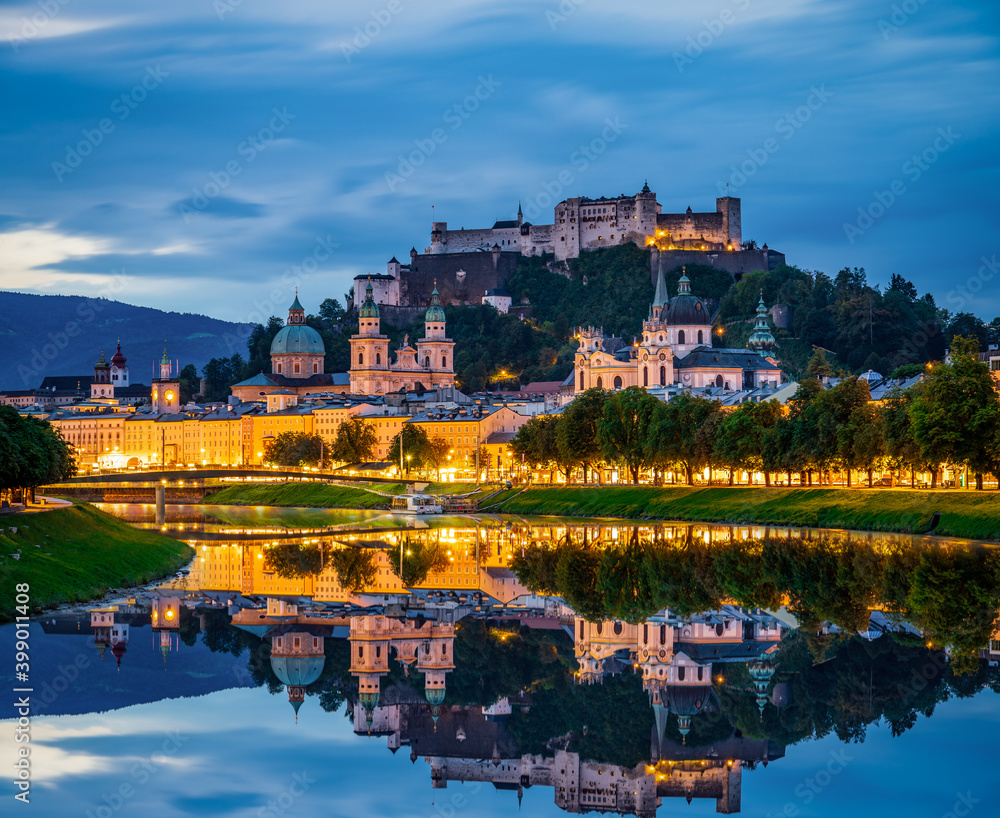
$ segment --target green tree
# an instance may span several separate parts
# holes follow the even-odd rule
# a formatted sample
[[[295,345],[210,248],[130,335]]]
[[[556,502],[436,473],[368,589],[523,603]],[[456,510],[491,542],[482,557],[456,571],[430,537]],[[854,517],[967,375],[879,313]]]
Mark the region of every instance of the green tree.
[[[521,455],[528,465],[542,468],[555,466],[561,468],[563,464],[562,457],[558,444],[558,432],[562,417],[555,415],[539,415],[531,418],[519,428],[515,436],[509,444],[512,451],[517,455]]]
[[[558,423],[556,436],[559,458],[562,462],[582,467],[584,482],[588,482],[588,472],[594,463],[599,462],[601,458],[601,450],[597,437],[597,424],[602,415],[608,393],[601,389],[593,388],[578,394],[564,410]]]
[[[351,464],[369,462],[373,460],[378,442],[378,438],[375,425],[360,417],[352,417],[338,424],[335,440],[326,458],[334,461]]]
[[[644,389],[637,387],[628,387],[609,395],[601,419],[597,425],[598,441],[605,461],[619,465],[627,470],[633,484],[637,484],[640,469],[646,467],[650,461],[650,452],[647,443],[648,430],[654,418],[660,401]]]
[[[400,464],[400,447],[402,443],[403,466],[407,477],[410,473],[411,468],[422,469],[428,461],[430,441],[426,432],[423,428],[411,423],[406,423],[392,441],[389,452],[389,461],[395,464]]]
[[[323,556],[322,547],[315,545],[301,545],[296,543],[269,546],[264,549],[264,564],[267,569],[274,572],[280,577],[288,579],[318,575],[323,569]]]
[[[447,440],[440,437],[430,438],[426,450],[426,461],[428,465],[433,467],[437,473],[438,481],[441,477],[441,468],[447,464],[449,452],[451,451]]]
[[[378,576],[378,572],[374,550],[349,546],[343,546],[330,550],[330,563],[334,569],[341,587],[352,593],[360,593],[373,586]]]
[[[345,310],[336,298],[326,298],[321,304],[319,310],[320,317],[332,324],[336,324],[344,320],[345,314]]]
[[[284,466],[317,466],[321,461],[323,445],[322,436],[300,432],[288,431],[280,434],[275,438],[267,442],[264,447],[264,462]]]
[[[245,363],[242,357],[237,353],[229,358],[213,358],[203,367],[204,389],[203,398],[207,401],[225,401],[230,393],[230,387],[241,379],[245,370]]]
[[[916,388],[910,410],[914,435],[924,460],[934,464],[947,463],[967,466],[975,475],[977,490],[982,490],[984,473],[998,471],[1000,428],[1000,405],[994,383],[987,366],[978,360],[976,340],[957,337],[952,342],[953,350],[950,363],[937,365],[931,368],[924,382]]]
[[[772,431],[782,420],[782,409],[774,400],[758,403],[743,403],[724,417],[716,442],[716,448],[719,458],[731,468],[753,472],[762,472],[765,478],[765,485],[770,486],[771,473],[780,469],[782,464],[778,448],[769,444]]]
[[[186,404],[192,400],[194,396],[198,394],[200,390],[200,379],[196,367],[192,364],[187,364],[181,371],[179,376],[180,386],[180,400],[182,405]]]
[[[656,400],[646,430],[646,459],[650,462],[678,464],[684,469],[688,486],[693,484],[694,473],[710,465],[712,450],[704,445],[697,432],[716,413],[722,411],[717,401],[683,392],[670,399],[665,405]]]

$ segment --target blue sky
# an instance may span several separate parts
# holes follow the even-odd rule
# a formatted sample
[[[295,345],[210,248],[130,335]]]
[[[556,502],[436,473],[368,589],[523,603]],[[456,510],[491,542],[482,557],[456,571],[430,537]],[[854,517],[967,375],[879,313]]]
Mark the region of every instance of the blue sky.
[[[710,210],[726,184],[743,199],[743,234],[784,251],[792,264],[833,273],[845,265],[866,267],[874,284],[900,272],[950,310],[966,309],[988,320],[1000,314],[997,130],[1000,7],[990,2],[790,0],[652,4],[646,0],[569,0],[316,2],[312,0],[184,0],[138,5],[108,0],[40,0],[0,5],[0,288],[43,293],[108,294],[127,302],[242,321],[265,305],[283,316],[297,280],[307,309],[344,292],[358,273],[384,271],[385,260],[428,245],[431,216],[455,226],[484,226],[514,215],[519,199],[533,222],[552,220],[545,196],[634,194],[647,177],[665,211]]]

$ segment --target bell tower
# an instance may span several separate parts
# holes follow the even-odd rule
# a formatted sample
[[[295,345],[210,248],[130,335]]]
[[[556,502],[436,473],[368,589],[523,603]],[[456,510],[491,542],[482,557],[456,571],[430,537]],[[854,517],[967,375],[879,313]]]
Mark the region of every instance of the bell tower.
[[[366,297],[359,310],[359,332],[351,337],[351,365],[350,370],[351,392],[355,394],[374,394],[388,391],[387,377],[389,368],[389,338],[380,333],[380,316],[378,304],[374,301],[372,284],[369,280],[366,290]]]
[[[174,373],[174,366],[167,355],[165,345],[159,368],[160,375],[152,382],[151,403],[154,414],[174,414],[180,412],[180,385],[179,378]]]

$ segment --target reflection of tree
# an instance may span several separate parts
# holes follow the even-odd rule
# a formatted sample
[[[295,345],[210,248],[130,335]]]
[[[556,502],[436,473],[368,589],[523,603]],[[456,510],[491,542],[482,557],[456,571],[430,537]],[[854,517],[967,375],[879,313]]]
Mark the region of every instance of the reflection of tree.
[[[270,546],[264,550],[264,561],[266,569],[274,572],[280,577],[288,579],[318,574],[323,570],[323,559],[321,547],[316,545],[302,545],[295,543]]]
[[[878,543],[853,535],[831,535],[816,539],[767,538],[707,544],[690,536],[667,540],[632,528],[623,542],[574,542],[568,532],[558,545],[534,544],[510,562],[512,570],[530,591],[560,595],[580,615],[593,621],[612,618],[637,622],[666,607],[681,617],[718,608],[725,600],[749,607],[774,608],[784,603],[795,612],[805,630],[813,630],[827,621],[850,633],[867,630],[871,609],[884,608],[925,631],[933,644],[952,648],[957,667],[970,672],[975,669],[974,653],[988,643],[1000,609],[1000,553],[976,543],[930,544],[910,541]],[[819,660],[825,646],[816,643]]]
[[[248,647],[253,647],[259,640],[255,637],[240,629],[233,626],[226,611],[221,609],[210,609],[203,612],[204,626],[202,637],[203,643],[213,652],[227,652],[239,657]]]
[[[334,549],[330,554],[330,561],[336,571],[339,583],[345,589],[353,593],[358,593],[372,586],[377,578],[377,569],[374,551],[347,546]]]
[[[443,568],[447,565],[448,559],[443,548],[439,544],[431,542],[414,542],[407,536],[399,549],[391,549],[385,552],[393,571],[401,580],[404,587],[414,587],[424,582],[431,571]]]
[[[192,610],[183,604],[180,608],[179,627],[179,637],[182,643],[192,648],[197,642],[197,637],[201,630],[199,621]]]

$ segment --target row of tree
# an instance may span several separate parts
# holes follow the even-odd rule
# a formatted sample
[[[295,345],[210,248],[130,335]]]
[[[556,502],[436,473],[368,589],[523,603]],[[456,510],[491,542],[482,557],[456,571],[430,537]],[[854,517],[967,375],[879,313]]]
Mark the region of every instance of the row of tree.
[[[36,486],[58,482],[75,474],[76,467],[70,447],[49,423],[30,416],[22,416],[12,407],[0,405],[0,492],[6,493],[13,489],[30,489]]]
[[[762,473],[768,486],[774,474],[800,474],[800,484],[811,484],[816,471],[820,482],[832,483],[832,472],[846,472],[849,486],[855,471],[865,472],[871,486],[875,469],[907,470],[913,483],[916,473],[930,471],[933,488],[941,465],[967,469],[975,475],[978,490],[983,488],[983,474],[1000,474],[1000,402],[988,367],[978,359],[976,342],[956,336],[949,363],[932,365],[922,382],[906,390],[894,390],[883,403],[873,403],[866,380],[850,376],[825,389],[818,377],[806,377],[786,408],[775,401],[745,403],[727,411],[714,399],[685,392],[665,403],[638,387],[612,392],[594,389],[582,393],[559,415],[535,417],[522,426],[510,446],[535,467],[559,468],[568,477],[579,468],[586,482],[590,470],[602,463],[623,468],[635,484],[643,471],[661,483],[666,472],[682,471],[690,485],[701,471],[728,471],[731,484],[738,472]]]

